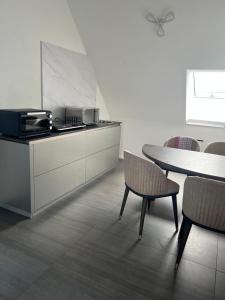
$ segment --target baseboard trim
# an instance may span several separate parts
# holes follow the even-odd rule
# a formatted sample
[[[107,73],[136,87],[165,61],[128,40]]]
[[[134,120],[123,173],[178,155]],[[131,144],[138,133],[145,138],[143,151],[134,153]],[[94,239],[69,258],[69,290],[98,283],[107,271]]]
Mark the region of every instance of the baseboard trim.
[[[10,211],[24,216],[30,218],[32,217],[31,213],[28,212],[18,208],[16,208],[10,205],[6,204],[1,204],[0,207],[2,208]]]

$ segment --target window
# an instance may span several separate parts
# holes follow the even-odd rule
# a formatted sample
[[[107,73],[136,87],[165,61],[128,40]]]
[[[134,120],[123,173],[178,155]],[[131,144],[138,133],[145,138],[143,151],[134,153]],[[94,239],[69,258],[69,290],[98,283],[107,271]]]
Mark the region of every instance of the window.
[[[225,127],[225,71],[219,70],[187,70],[186,97],[186,123],[191,124],[220,127]]]

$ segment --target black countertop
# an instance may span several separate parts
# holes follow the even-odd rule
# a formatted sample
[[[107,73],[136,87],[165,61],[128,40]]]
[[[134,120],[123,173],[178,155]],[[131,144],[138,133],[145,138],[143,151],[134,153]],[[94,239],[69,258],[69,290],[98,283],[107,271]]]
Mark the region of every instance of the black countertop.
[[[2,135],[0,135],[0,140],[4,140],[18,143],[25,144],[30,144],[30,143],[49,138],[54,138],[54,137],[66,135],[79,132],[83,132],[87,131],[94,130],[102,128],[118,126],[122,123],[121,122],[111,121],[113,122],[101,123],[94,125],[90,125],[83,128],[75,129],[64,131],[52,131],[48,134],[43,135],[34,137],[22,138],[11,137]]]

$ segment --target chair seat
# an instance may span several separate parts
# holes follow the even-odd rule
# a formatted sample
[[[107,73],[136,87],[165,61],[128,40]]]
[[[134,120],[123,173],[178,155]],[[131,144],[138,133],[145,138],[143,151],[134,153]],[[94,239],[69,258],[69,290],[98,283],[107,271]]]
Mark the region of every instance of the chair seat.
[[[165,185],[163,190],[160,191],[160,193],[150,194],[145,194],[145,196],[155,198],[160,198],[173,195],[176,194],[178,194],[179,190],[179,185],[175,182],[169,179],[167,179],[167,181],[166,185]],[[129,186],[127,185],[129,189],[133,191],[134,193],[139,194],[140,194],[139,191],[133,189]]]
[[[169,179],[168,180],[168,193],[171,194],[175,194],[179,192],[179,185],[175,182]]]

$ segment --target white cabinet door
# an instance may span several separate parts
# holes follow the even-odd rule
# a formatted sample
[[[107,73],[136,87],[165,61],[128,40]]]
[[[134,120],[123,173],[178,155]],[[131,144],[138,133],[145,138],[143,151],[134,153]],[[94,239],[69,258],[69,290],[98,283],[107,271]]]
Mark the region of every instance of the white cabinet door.
[[[85,159],[80,160],[56,169],[42,175],[35,177],[34,181],[35,199],[35,211],[42,207],[52,202],[58,198],[71,191],[80,185],[85,183]]]
[[[79,159],[84,158],[85,154],[85,146],[84,142],[85,138],[85,133],[80,132],[74,135],[64,135],[56,139],[52,138],[40,143],[34,144],[34,176],[42,174],[59,167],[63,166]]]

